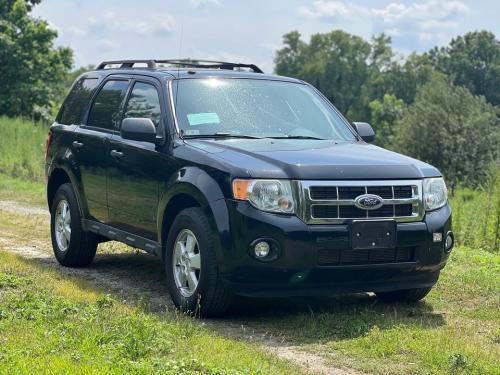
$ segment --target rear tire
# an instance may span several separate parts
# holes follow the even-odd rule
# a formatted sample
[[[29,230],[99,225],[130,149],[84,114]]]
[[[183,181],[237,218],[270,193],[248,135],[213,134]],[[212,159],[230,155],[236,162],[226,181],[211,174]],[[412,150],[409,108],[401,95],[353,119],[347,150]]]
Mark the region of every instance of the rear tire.
[[[51,237],[54,254],[59,263],[64,266],[71,267],[83,267],[89,265],[93,260],[95,256],[97,248],[97,242],[96,238],[93,234],[83,231],[78,203],[72,186],[69,182],[60,186],[57,191],[53,200],[51,210]]]
[[[426,288],[419,288],[393,291],[389,292],[377,292],[376,295],[379,300],[386,302],[405,302],[410,303],[419,301],[426,297],[427,294],[431,291],[432,287],[428,287]]]
[[[222,282],[219,273],[214,244],[215,240],[214,234],[207,217],[201,208],[189,208],[180,212],[175,219],[169,231],[165,252],[164,262],[168,288],[175,306],[185,313],[197,316],[211,317],[222,315],[230,305],[232,297],[230,292]]]

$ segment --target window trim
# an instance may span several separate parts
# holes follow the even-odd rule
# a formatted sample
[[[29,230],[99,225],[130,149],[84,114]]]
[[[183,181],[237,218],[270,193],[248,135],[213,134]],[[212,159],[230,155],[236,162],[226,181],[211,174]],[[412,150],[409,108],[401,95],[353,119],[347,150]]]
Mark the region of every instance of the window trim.
[[[126,89],[125,94],[120,104],[118,113],[120,125],[122,120],[123,115],[124,103],[130,90],[132,79],[124,75],[110,75],[105,77],[94,93],[90,101],[82,122],[80,125],[81,128],[96,131],[98,131],[103,133],[116,134],[120,132],[114,127],[111,129],[104,128],[88,125],[89,116],[96,99],[99,94],[108,81],[125,81],[129,83]]]
[[[160,120],[158,125],[156,128],[157,133],[156,134],[157,139],[162,146],[165,142],[166,136],[166,127],[167,121],[166,117],[168,109],[164,101],[163,94],[159,80],[152,77],[146,76],[138,76],[130,75],[130,81],[131,81],[126,94],[125,99],[121,113],[118,129],[116,131],[117,134],[120,135],[121,126],[124,119],[126,109],[133,89],[136,83],[143,83],[152,85],[156,89],[160,105]]]
[[[83,74],[78,77],[74,81],[65,97],[63,102],[60,107],[55,119],[56,123],[67,126],[79,126],[83,124],[86,119],[89,103],[91,103],[94,97],[95,92],[99,89],[101,82],[100,84],[101,76]],[[88,99],[86,105],[81,116],[79,123],[73,124],[63,124],[60,122],[64,112],[65,107],[68,103],[69,97],[77,83],[81,81],[90,80],[95,80],[97,81],[95,86],[92,90],[91,94]]]

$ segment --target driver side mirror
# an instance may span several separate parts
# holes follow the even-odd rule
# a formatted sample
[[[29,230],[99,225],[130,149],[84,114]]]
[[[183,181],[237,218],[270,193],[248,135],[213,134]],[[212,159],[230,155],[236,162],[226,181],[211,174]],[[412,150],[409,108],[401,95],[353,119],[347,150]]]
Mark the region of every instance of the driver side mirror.
[[[363,122],[353,122],[354,127],[357,132],[359,135],[364,141],[369,143],[374,141],[375,137],[375,133],[373,129],[369,123]]]
[[[127,118],[122,121],[121,130],[121,137],[124,139],[130,140],[147,142],[156,143],[156,129],[151,119],[147,118]]]

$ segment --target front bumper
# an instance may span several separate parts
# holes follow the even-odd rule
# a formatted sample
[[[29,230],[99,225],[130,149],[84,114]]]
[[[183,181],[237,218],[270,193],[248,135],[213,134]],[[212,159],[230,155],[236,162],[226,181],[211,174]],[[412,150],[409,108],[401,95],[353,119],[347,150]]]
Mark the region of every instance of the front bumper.
[[[451,209],[448,205],[438,210],[426,214],[422,222],[397,223],[397,247],[406,255],[402,257],[396,253],[394,259],[386,262],[383,257],[372,260],[363,258],[367,254],[357,253],[351,249],[350,238],[350,224],[336,225],[307,225],[297,217],[267,213],[257,210],[246,202],[231,200],[226,200],[230,222],[231,248],[224,249],[224,280],[236,294],[251,296],[272,296],[327,295],[342,293],[371,292],[428,287],[436,283],[440,271],[445,265],[449,255],[445,250],[444,238],[447,232],[451,230]],[[279,258],[270,262],[263,262],[252,257],[249,245],[257,239],[269,239],[275,242],[279,250]],[[347,261],[323,262],[329,257],[329,252],[340,254],[339,258]],[[443,241],[435,243],[432,237],[435,232],[443,233]]]

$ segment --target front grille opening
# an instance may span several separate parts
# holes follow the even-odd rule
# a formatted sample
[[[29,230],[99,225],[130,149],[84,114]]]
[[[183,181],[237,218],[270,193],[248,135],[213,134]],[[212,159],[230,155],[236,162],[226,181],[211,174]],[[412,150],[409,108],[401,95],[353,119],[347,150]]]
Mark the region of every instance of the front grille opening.
[[[339,206],[340,217],[343,218],[366,218],[367,216],[367,211],[365,210],[360,209],[354,206]]]
[[[318,200],[337,200],[337,188],[334,186],[315,186],[310,188],[310,193],[311,199]]]
[[[412,186],[394,186],[394,198],[397,199],[411,198],[413,193],[412,192]]]
[[[392,194],[392,186],[368,186],[367,189],[367,193],[370,194],[374,194],[379,196],[384,199],[392,199],[393,195]]]
[[[362,250],[342,249],[318,249],[318,265],[323,266],[354,265],[365,265],[390,263],[413,262],[415,261],[415,248],[399,248],[395,249],[366,249]]]
[[[404,204],[400,205],[395,205],[395,215],[398,216],[412,216],[413,212],[413,208],[411,204]]]
[[[338,206],[334,205],[314,205],[316,206],[312,206],[312,216],[315,218],[326,218],[324,219],[333,218],[337,218],[338,216]]]
[[[361,195],[366,194],[365,187],[360,187],[354,186],[350,187],[340,186],[338,188],[339,199],[343,200],[346,199],[354,199]]]
[[[384,205],[381,207],[375,210],[368,211],[368,216],[371,217],[393,217],[394,213],[394,207],[391,203],[391,205]]]

